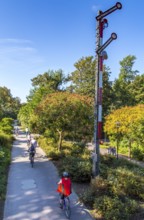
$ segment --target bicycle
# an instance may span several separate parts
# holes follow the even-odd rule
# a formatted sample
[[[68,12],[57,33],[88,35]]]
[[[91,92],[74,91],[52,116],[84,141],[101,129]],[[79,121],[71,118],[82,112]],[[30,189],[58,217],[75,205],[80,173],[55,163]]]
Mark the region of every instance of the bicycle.
[[[32,151],[29,152],[29,157],[31,165],[32,168],[34,165],[34,157],[35,153]]]
[[[61,200],[61,193],[59,196],[59,200],[60,206],[64,211],[65,215],[68,219],[70,219],[71,213],[70,200],[69,196],[63,196],[65,197]],[[60,201],[63,201],[62,204]]]

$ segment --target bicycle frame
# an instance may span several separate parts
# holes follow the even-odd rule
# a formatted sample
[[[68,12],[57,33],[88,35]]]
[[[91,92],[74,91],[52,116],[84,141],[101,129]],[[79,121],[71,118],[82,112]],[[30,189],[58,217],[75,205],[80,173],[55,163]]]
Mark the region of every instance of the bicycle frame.
[[[30,158],[30,162],[32,167],[34,166],[34,153],[30,152],[29,154]]]
[[[70,219],[71,213],[70,203],[70,199],[67,195],[67,197],[64,197],[62,206],[64,211],[67,218]]]

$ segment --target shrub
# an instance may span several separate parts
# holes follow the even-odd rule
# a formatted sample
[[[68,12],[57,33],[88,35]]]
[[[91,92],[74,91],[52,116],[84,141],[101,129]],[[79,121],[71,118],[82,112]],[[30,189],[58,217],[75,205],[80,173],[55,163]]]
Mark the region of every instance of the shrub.
[[[5,148],[10,147],[12,142],[14,139],[12,135],[8,135],[3,132],[0,132],[0,146]]]
[[[107,180],[109,185],[109,192],[113,195],[121,196],[123,197],[127,195],[128,196],[137,200],[140,199],[140,200],[144,200],[144,178],[141,177],[144,176],[139,170],[139,172],[137,171],[138,169],[131,171],[133,170],[128,170],[128,168],[127,167],[121,168],[120,167],[115,170],[110,169],[108,172],[107,176]]]
[[[13,128],[12,123],[13,125],[13,119],[9,118],[3,118],[0,123],[0,130],[3,132],[7,134],[12,134]]]
[[[96,178],[91,180],[90,188],[89,188],[84,192],[80,195],[80,201],[81,201],[87,205],[88,206],[92,208],[92,207],[94,203],[95,198],[97,198],[105,194],[107,194],[108,190],[108,186],[107,181],[100,177],[98,177]]]
[[[105,197],[105,195],[95,199],[94,206],[93,206],[97,211],[99,213],[106,219],[104,220],[129,220],[130,215],[137,211],[138,207],[137,203],[134,201],[130,201],[132,200],[127,199],[123,202],[117,197],[113,197],[113,198],[106,195]]]
[[[90,161],[82,159],[78,157],[69,156],[65,158],[64,158],[62,162],[61,173],[63,170],[67,170],[70,174],[73,181],[78,182],[89,182],[91,178],[91,173],[92,165]]]
[[[138,148],[136,148],[136,147],[132,149],[132,156],[135,160],[136,159],[140,161],[144,161],[144,151],[142,149]]]
[[[4,200],[5,199],[5,195],[7,182],[7,173],[8,169],[11,159],[11,149],[13,138],[12,136],[7,136],[9,135],[3,134],[1,132],[0,137],[0,145],[1,143],[0,152],[0,199]]]
[[[92,188],[90,188],[88,189],[79,195],[79,198],[81,202],[82,202],[89,207],[92,208],[92,207],[94,203],[95,197],[95,193]]]

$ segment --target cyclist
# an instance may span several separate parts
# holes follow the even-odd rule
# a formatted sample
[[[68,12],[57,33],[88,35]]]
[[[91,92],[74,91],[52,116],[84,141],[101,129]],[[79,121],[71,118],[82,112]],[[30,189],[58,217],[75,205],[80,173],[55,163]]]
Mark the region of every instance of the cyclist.
[[[30,146],[28,152],[29,150],[29,159],[31,159],[31,157],[34,157],[36,152],[37,142],[32,136],[30,143]]]
[[[17,137],[19,133],[19,130],[18,125],[15,129],[15,133]]]
[[[27,145],[30,146],[31,140],[31,136],[30,131],[27,136]]]
[[[69,196],[72,192],[72,185],[70,177],[68,172],[64,171],[66,172],[63,172],[62,177],[58,183],[57,192],[61,193],[60,194],[60,208],[63,208],[63,203],[64,197],[65,197]]]
[[[29,132],[29,131],[28,127],[25,128],[26,138],[27,136]]]
[[[31,136],[31,141],[30,142],[32,146],[33,144],[35,148],[35,150],[38,146],[37,142],[33,136]]]

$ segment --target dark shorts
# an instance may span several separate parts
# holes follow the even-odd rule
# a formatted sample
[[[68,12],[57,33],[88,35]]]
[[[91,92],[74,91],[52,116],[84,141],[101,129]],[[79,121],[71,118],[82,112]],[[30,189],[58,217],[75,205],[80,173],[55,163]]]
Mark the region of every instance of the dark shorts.
[[[67,196],[61,193],[60,194],[60,198],[63,199],[67,197]]]

